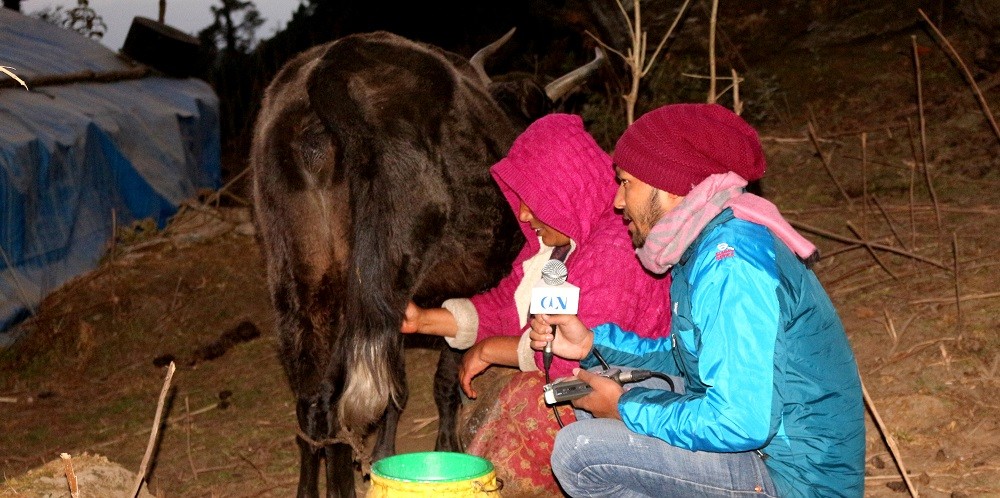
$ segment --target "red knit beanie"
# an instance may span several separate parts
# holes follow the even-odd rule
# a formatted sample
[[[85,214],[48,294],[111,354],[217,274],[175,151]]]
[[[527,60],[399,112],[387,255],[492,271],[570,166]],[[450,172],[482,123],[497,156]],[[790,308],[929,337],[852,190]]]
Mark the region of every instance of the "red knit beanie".
[[[628,127],[617,143],[613,155],[614,164],[647,184],[675,195],[686,196],[693,187],[713,174],[734,172],[749,182],[760,179],[764,175],[766,164],[762,148],[756,131],[735,113],[718,104],[674,104],[663,106],[645,114]]]

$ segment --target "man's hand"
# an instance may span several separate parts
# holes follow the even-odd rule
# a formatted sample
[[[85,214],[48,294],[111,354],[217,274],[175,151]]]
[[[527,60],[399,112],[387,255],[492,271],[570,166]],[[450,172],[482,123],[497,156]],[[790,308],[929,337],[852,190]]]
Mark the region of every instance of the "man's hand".
[[[598,418],[611,418],[621,420],[618,405],[619,400],[624,391],[623,387],[613,380],[590,372],[583,369],[574,369],[574,373],[578,379],[587,383],[593,388],[593,392],[571,402],[575,407],[588,411]]]
[[[421,320],[424,310],[411,301],[409,301],[406,309],[400,331],[405,334],[415,333],[418,332],[420,320]]]
[[[592,349],[593,341],[593,333],[580,321],[576,315],[543,315],[535,315],[531,322],[532,331],[528,334],[531,340],[530,347],[536,350],[542,350],[548,342],[552,342],[552,353],[566,359],[579,360],[587,356]],[[552,325],[556,325],[558,330],[553,338]]]

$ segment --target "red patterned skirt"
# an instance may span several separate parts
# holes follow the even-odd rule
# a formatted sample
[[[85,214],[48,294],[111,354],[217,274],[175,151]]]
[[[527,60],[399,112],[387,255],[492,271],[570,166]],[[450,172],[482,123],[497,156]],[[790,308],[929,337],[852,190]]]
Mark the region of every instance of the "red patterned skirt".
[[[467,453],[480,456],[489,460],[494,464],[497,475],[504,483],[502,494],[506,498],[550,497],[563,495],[551,471],[550,458],[555,436],[560,428],[553,414],[553,409],[545,404],[541,390],[545,383],[544,373],[537,372],[518,372],[511,375],[504,375],[496,380],[510,379],[499,391],[495,399],[479,388],[480,396],[476,403],[482,405],[476,408],[478,422],[471,437],[466,449]],[[560,405],[559,411],[562,422],[568,424],[576,420],[571,405]]]

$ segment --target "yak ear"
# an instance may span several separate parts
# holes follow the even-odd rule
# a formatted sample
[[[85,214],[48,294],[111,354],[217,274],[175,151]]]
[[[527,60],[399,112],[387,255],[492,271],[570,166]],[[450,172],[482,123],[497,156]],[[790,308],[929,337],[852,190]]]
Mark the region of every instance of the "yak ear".
[[[432,143],[439,143],[442,124],[446,111],[452,107],[457,84],[455,71],[440,55],[410,41],[382,32],[376,37],[361,35],[342,39],[330,47],[317,64],[309,78],[308,93],[313,108],[325,125],[334,135],[349,140],[353,134],[363,133],[369,137],[418,136]]]

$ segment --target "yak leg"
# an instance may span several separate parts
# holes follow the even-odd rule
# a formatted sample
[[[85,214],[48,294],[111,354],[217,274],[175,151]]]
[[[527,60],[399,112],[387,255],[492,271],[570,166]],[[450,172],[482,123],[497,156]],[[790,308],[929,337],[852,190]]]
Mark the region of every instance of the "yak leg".
[[[458,412],[461,402],[460,384],[458,374],[463,352],[449,348],[445,342],[441,341],[442,345],[434,381],[434,398],[438,410],[439,420],[438,434],[435,446],[435,451],[448,451],[459,452],[463,451],[457,432],[457,424]]]
[[[373,450],[372,459],[373,462],[386,457],[396,454],[395,442],[401,411],[393,402],[389,404],[379,426],[376,443]]]
[[[318,497],[318,474],[322,456],[320,452],[316,451],[311,442],[297,436],[296,441],[299,449],[300,461],[300,473],[297,494],[297,498],[309,498]],[[296,407],[296,411],[299,427],[303,433],[312,437],[316,432],[311,429],[315,427],[316,414],[315,405],[311,400],[299,398]]]
[[[356,497],[355,488],[353,453],[351,446],[347,444],[339,443],[325,447],[326,462],[327,498],[352,498]]]

